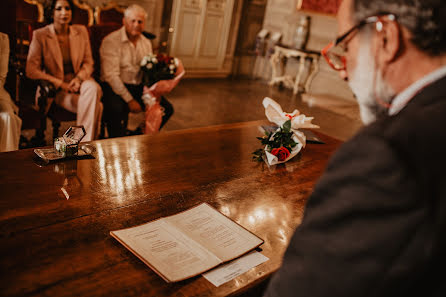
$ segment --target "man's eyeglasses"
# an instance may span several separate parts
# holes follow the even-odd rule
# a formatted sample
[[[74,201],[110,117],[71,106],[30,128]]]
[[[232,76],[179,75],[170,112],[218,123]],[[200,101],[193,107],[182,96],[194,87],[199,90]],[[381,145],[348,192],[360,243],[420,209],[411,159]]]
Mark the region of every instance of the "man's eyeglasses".
[[[360,29],[367,24],[376,23],[377,30],[381,31],[383,26],[382,22],[384,17],[391,21],[395,21],[396,19],[395,15],[389,14],[390,15],[378,16],[371,16],[364,19],[350,29],[344,34],[336,39],[334,42],[330,42],[321,52],[321,53],[332,68],[338,71],[345,70],[346,68],[346,60],[345,55],[347,47],[348,42],[352,40],[355,35],[351,35],[356,32]]]

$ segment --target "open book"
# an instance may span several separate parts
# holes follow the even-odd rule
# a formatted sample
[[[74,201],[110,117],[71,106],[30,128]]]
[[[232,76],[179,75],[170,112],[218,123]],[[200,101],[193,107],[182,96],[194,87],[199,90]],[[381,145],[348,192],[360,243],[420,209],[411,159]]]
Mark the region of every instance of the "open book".
[[[110,234],[164,279],[168,282],[175,282],[195,276],[221,264],[236,258],[263,244],[263,240],[222,214],[205,202],[186,211],[130,228],[110,232]]]

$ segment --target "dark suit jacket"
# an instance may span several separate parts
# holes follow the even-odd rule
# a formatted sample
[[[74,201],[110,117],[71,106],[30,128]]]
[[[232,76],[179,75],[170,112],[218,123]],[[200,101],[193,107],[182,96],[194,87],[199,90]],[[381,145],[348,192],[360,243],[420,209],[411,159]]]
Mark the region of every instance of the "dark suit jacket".
[[[329,296],[402,296],[406,294],[422,296],[446,296],[446,244],[446,77],[421,90],[397,115],[387,117],[365,127],[354,137],[343,145],[333,157],[308,201],[302,223],[297,229],[285,254],[282,268],[273,276],[265,296],[302,296],[306,297]]]

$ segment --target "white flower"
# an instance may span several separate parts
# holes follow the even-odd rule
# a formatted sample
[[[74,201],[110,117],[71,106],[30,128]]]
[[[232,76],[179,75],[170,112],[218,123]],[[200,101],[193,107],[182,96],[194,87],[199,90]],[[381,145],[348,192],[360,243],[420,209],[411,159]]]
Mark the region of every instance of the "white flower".
[[[150,63],[149,62],[146,66],[147,69],[152,69],[153,67],[154,66]]]
[[[171,64],[169,65],[169,69],[174,70],[175,69],[175,65]]]
[[[146,65],[147,63],[147,57],[143,57],[142,62],[141,60],[141,65],[142,67]]]
[[[154,64],[158,63],[157,57],[156,59],[155,57],[152,59],[153,63],[156,63]]]

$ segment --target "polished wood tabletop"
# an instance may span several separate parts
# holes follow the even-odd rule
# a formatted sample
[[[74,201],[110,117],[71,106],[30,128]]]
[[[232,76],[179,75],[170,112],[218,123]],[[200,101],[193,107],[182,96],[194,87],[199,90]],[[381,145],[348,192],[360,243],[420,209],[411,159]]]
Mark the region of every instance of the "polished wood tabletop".
[[[335,149],[340,145],[340,141],[321,134],[317,134],[326,144],[308,144],[299,155],[286,163],[271,167],[251,160],[251,153],[261,146],[256,136],[261,136],[259,125],[267,123],[258,121],[160,133],[155,136],[139,136],[93,141],[96,151],[91,158],[79,158],[44,164],[37,159],[32,149],[0,154],[0,265],[1,273],[0,288],[2,296],[225,296],[244,293],[267,278],[280,267],[281,260],[294,229],[298,226],[302,218],[305,202]],[[202,202],[208,203],[264,240],[261,251],[269,260],[219,287],[214,286],[201,276],[176,283],[167,283],[124,247],[109,235],[109,231],[137,225],[185,210]]]

